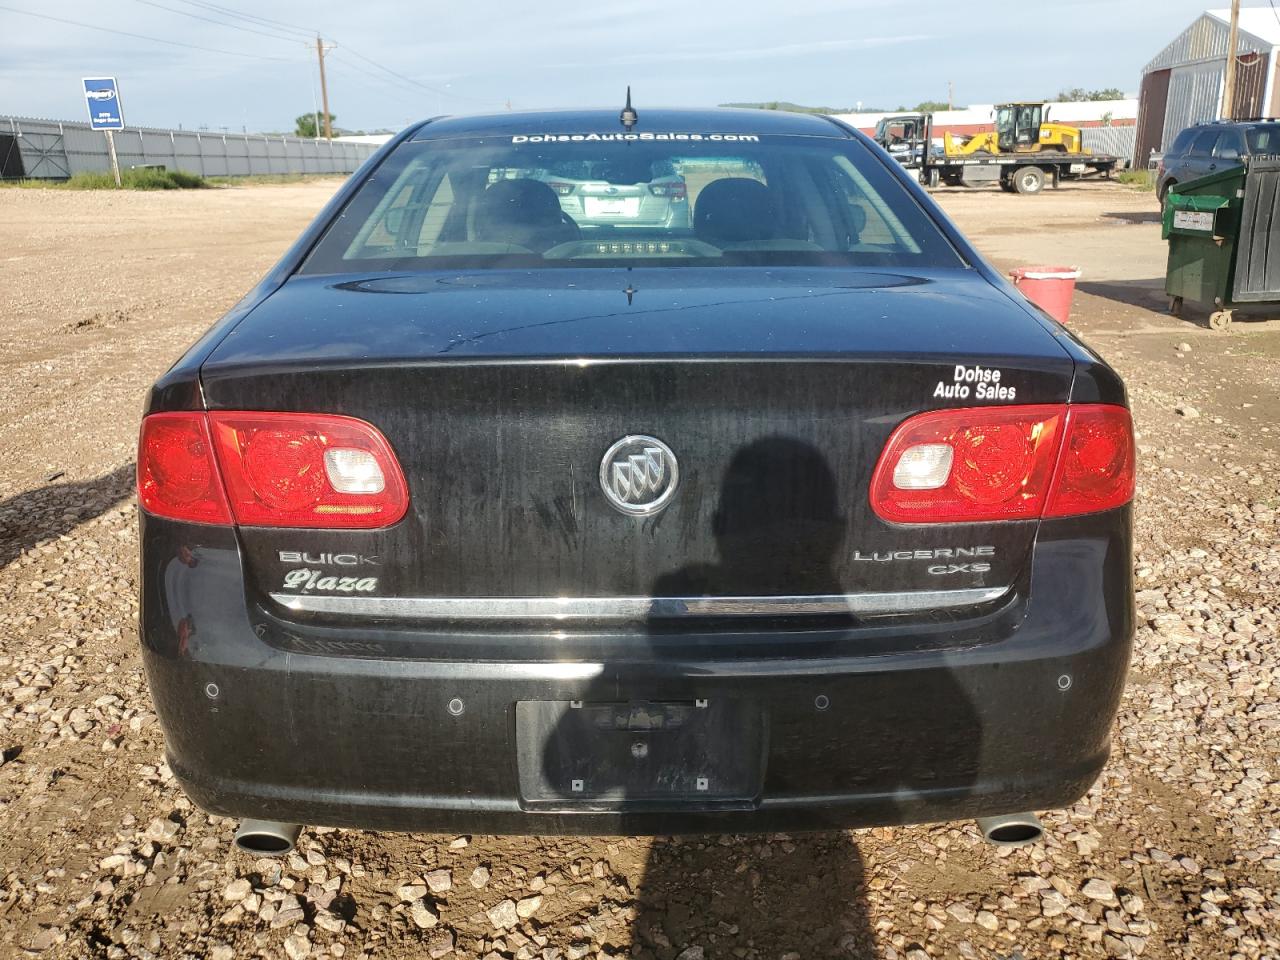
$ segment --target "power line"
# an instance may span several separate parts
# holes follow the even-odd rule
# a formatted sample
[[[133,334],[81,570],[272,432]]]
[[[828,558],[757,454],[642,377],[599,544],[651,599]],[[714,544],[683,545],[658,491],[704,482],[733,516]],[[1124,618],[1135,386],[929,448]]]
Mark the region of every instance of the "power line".
[[[406,93],[402,84],[395,82],[390,78],[382,74],[376,73],[342,56],[340,60],[340,66],[346,70],[352,71],[399,91],[407,97],[411,95]],[[345,48],[337,47],[328,55],[332,57],[347,53]]]
[[[379,69],[399,80],[440,96],[453,98],[469,102],[487,105],[493,105],[497,101],[488,101],[461,95],[426,84],[392,70],[384,65],[361,54],[348,46],[342,46],[342,50]]]
[[[178,0],[185,4],[261,25],[287,30],[310,38],[318,31],[314,29],[301,26],[246,13],[205,0]]]
[[[345,57],[339,57],[337,63],[342,72],[338,75],[345,79],[355,79],[354,75],[346,71],[352,71],[362,77],[378,84],[380,91],[390,91],[398,101],[417,110],[422,109],[422,98],[415,92],[386,76],[367,69]],[[327,55],[330,60],[343,49],[339,48]],[[374,89],[370,85],[364,89]],[[363,80],[356,80],[358,84]]]
[[[137,2],[176,14],[228,28],[255,34],[273,39],[291,42],[304,42],[300,38],[281,33],[272,33],[237,24],[215,19],[164,5],[153,0],[137,0]]]
[[[138,0],[139,3],[220,26],[287,42],[312,41],[315,31],[291,24],[241,12],[204,0],[175,0],[181,3],[222,16],[239,19],[254,26],[232,23],[175,8],[152,0]],[[48,21],[171,46],[229,56],[276,62],[294,62],[294,58],[280,57],[226,50],[141,34],[12,7],[0,4],[2,10]],[[407,84],[440,97],[489,106],[498,102],[466,96],[422,82],[398,72],[344,44],[338,48],[342,53],[357,58],[382,73],[375,73],[343,59],[345,66],[391,87]],[[281,31],[289,31],[299,36],[287,35]]]
[[[197,8],[240,19],[247,22],[270,25],[269,29],[278,27],[304,35],[309,42],[317,32],[292,24],[241,12],[207,0],[176,0]],[[421,82],[399,73],[345,45],[338,43],[337,47],[401,82],[406,83],[437,95],[492,106],[497,101],[487,101],[460,95]],[[257,31],[192,14],[185,15],[253,32]],[[138,0],[143,3],[180,13],[150,0]],[[348,63],[348,67],[355,68],[355,64]],[[366,74],[376,78],[376,74]]]
[[[278,62],[294,62],[293,59],[217,49],[109,28],[73,20],[0,5],[0,10],[92,30],[179,47],[226,55]]]
[[[279,28],[297,33],[306,37],[308,41],[318,32],[299,25],[245,13],[209,0],[176,0],[181,3],[215,13],[262,25],[267,25],[268,29]],[[414,79],[398,72],[340,42],[335,41],[340,50],[353,56],[400,82],[405,83],[436,95],[488,106],[496,105],[497,101],[489,101],[457,94],[451,91],[438,88]],[[139,0],[155,5],[154,0]],[[347,62],[347,66],[354,68],[354,64]]]

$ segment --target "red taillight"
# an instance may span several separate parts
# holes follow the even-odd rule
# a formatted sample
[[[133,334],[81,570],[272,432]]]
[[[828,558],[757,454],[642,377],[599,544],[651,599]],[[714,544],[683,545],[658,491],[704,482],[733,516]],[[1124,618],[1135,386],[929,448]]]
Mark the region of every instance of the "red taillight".
[[[1052,473],[1064,408],[1058,405],[943,409],[912,417],[899,426],[890,437],[872,478],[871,501],[874,511],[884,519],[901,523],[930,523],[1033,518],[1040,516]],[[917,465],[924,452],[932,454],[934,462],[926,469]]]
[[[1121,506],[1132,499],[1135,490],[1136,464],[1131,419],[1128,409],[1107,405],[1073,405],[1068,407],[1066,433],[1045,515],[1057,517],[1090,513]]]
[[[1134,463],[1132,432],[1127,409],[1106,405],[1032,405],[938,410],[912,417],[893,432],[873,474],[869,499],[876,515],[896,523],[945,523],[1027,519],[1095,512],[1126,504],[1133,495]]]
[[[156,414],[145,419],[139,461],[139,494],[144,509],[173,519],[258,526],[329,528],[379,528],[396,523],[408,509],[408,492],[399,464],[385,439],[371,424],[352,418],[332,415],[248,412]],[[176,457],[171,424],[182,424],[190,440],[185,447],[193,452],[185,462]],[[198,488],[213,492],[222,512],[216,514],[189,491]],[[158,492],[148,496],[148,484]]]
[[[650,191],[654,196],[666,197],[675,201],[685,200],[687,196],[687,189],[686,184],[682,181],[677,182],[671,182],[651,183],[649,186]]]
[[[343,416],[280,413],[214,412],[209,414],[214,444],[236,523],[244,525],[328,528],[379,528],[396,523],[408,509],[407,487],[397,461],[385,439],[370,423]]]
[[[154,414],[143,420],[140,436],[137,465],[137,483],[139,502],[142,508],[157,516],[199,523],[230,525],[231,518],[214,457],[207,421],[202,413],[175,412]]]

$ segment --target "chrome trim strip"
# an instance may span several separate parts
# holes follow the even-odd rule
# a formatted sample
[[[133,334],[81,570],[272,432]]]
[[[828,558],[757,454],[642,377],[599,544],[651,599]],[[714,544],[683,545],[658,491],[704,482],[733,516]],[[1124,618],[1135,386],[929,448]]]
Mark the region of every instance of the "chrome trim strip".
[[[949,590],[806,596],[662,597],[599,597],[577,598],[531,597],[454,598],[446,597],[372,597],[271,593],[272,600],[293,611],[353,616],[437,620],[632,620],[727,616],[773,616],[898,613],[961,607],[993,601],[1008,593],[1008,586]]]

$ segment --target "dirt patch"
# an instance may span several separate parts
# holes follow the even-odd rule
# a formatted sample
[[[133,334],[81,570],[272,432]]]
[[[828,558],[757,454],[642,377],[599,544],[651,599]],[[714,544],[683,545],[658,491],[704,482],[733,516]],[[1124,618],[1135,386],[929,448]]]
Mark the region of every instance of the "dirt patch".
[[[136,647],[136,521],[130,476],[145,388],[268,268],[331,194],[331,181],[161,195],[0,191],[0,303],[8,334],[0,343],[0,870],[0,956],[97,957],[469,957],[553,960],[629,956],[651,960],[798,960],[819,957],[1259,957],[1280,955],[1280,661],[1275,600],[1280,591],[1278,455],[1280,322],[1253,320],[1213,334],[1195,310],[1180,320],[1163,313],[1163,250],[1150,196],[1112,185],[1074,183],[1036,197],[950,190],[937,197],[1002,269],[1031,262],[1079,264],[1085,272],[1069,326],[1120,369],[1130,388],[1142,454],[1137,511],[1138,644],[1109,764],[1099,783],[1072,809],[1048,813],[1045,843],[1009,853],[984,845],[970,823],[796,836],[680,838],[464,838],[308,829],[295,857],[254,862],[230,852],[233,822],[197,811],[171,780]],[[450,889],[416,894],[428,871],[449,871]],[[507,900],[521,911],[513,925],[495,926]]]

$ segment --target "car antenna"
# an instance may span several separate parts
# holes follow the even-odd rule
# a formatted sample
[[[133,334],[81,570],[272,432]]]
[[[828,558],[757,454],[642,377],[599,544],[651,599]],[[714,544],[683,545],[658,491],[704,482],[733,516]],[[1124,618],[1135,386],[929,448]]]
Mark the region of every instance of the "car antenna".
[[[626,103],[620,115],[620,119],[625,129],[629,132],[638,121],[638,115],[632,106],[630,86],[628,84],[627,88]]]

